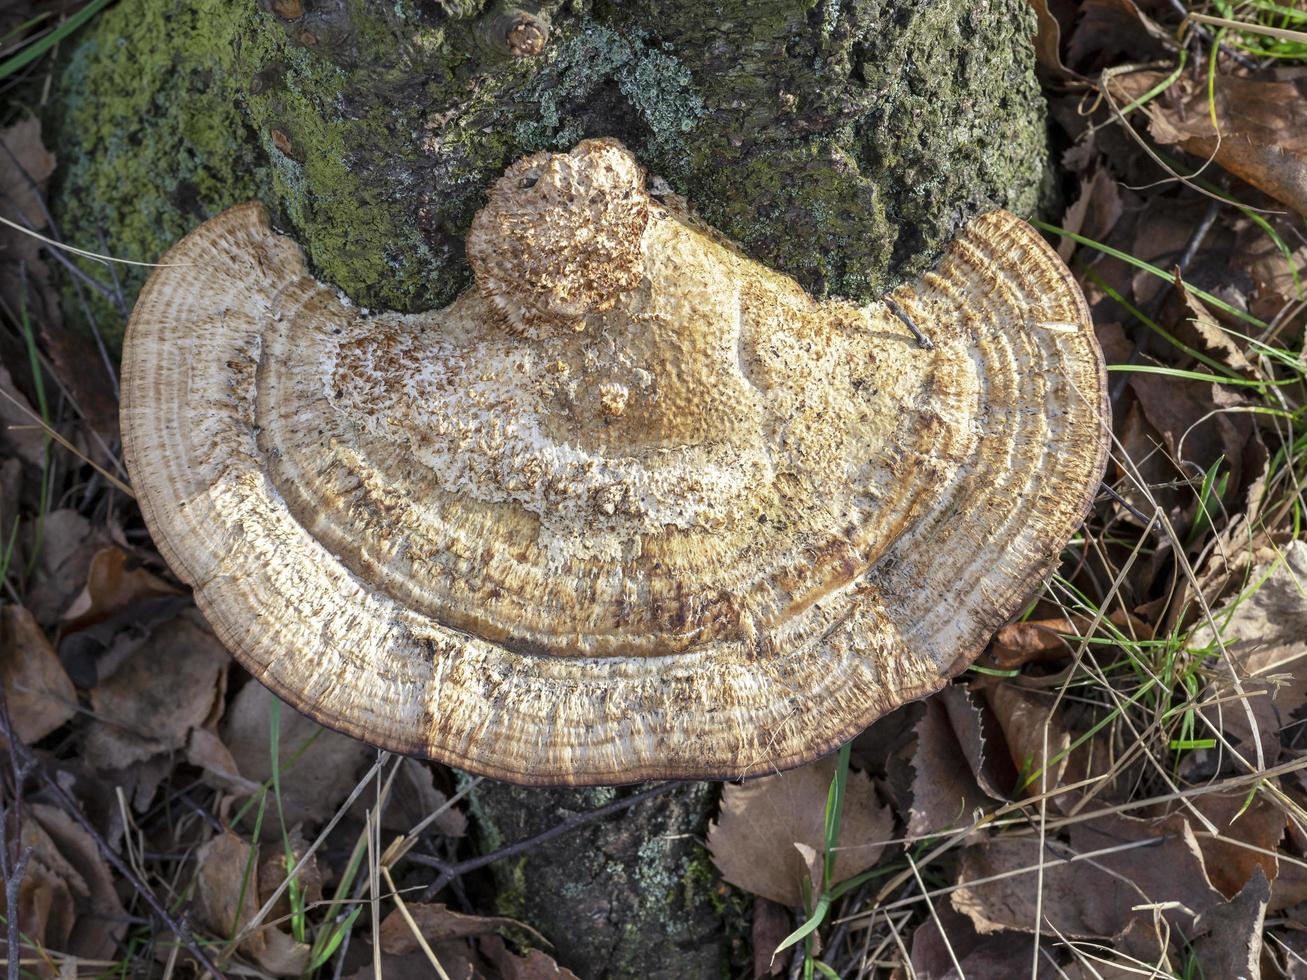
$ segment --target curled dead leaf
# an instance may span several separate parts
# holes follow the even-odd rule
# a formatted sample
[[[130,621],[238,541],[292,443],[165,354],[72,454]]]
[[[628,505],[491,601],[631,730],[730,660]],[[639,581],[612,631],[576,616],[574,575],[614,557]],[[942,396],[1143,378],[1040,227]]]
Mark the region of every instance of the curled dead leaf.
[[[1221,167],[1298,212],[1307,215],[1307,80],[1274,81],[1235,75],[1221,75],[1216,81],[1211,100],[1204,80],[1184,76],[1168,92],[1167,97],[1153,100],[1146,105],[1152,137],[1164,145],[1175,145],[1195,156],[1214,159]],[[1116,77],[1111,85],[1129,102],[1161,83],[1164,73],[1144,71]],[[1213,122],[1211,107],[1215,109],[1216,118]]]
[[[753,975],[755,980],[780,974],[784,968],[783,958],[775,954],[776,949],[793,928],[793,921],[787,909],[777,903],[765,898],[759,897],[754,900],[750,937],[753,954]]]
[[[196,854],[196,920],[214,936],[230,938],[258,912],[258,889],[257,856],[250,843],[229,830],[225,830],[203,845]],[[263,928],[250,932],[239,945],[240,950],[249,954],[256,954],[264,950],[267,944]]]
[[[76,692],[53,648],[29,611],[20,606],[6,605],[0,611],[0,665],[11,726],[20,740],[29,744],[40,740],[73,717],[78,707]]]
[[[1174,923],[1182,934],[1191,930],[1195,916],[1226,901],[1207,879],[1200,848],[1187,822],[1161,823],[1111,815],[1071,825],[1068,841],[1028,834],[1003,836],[964,849],[959,868],[959,887],[952,898],[955,908],[969,916],[980,934],[1002,930],[1033,931],[1037,920],[1067,937],[1110,939],[1121,936],[1133,925],[1151,931],[1154,913]],[[1042,875],[1042,891],[1035,888],[1036,875]]]
[[[63,614],[66,631],[76,631],[102,621],[137,602],[161,596],[181,594],[178,590],[141,566],[120,547],[111,546],[98,550],[90,560],[85,586]]]
[[[1281,752],[1281,731],[1307,702],[1307,542],[1293,540],[1272,560],[1252,570],[1246,589],[1215,613],[1212,624],[1202,623],[1191,636],[1189,648],[1223,650],[1230,672],[1217,673],[1204,714],[1230,740],[1247,765],[1256,764],[1258,742],[1266,764],[1273,764]]]
[[[206,728],[198,727],[190,730],[186,750],[186,758],[189,763],[204,771],[206,781],[230,793],[245,796],[259,791],[260,783],[242,777],[230,751],[216,733]]]
[[[113,878],[94,840],[62,810],[45,804],[29,803],[21,831],[20,846],[31,850],[26,873],[18,889],[18,914],[21,934],[38,945],[39,950],[53,950],[70,957],[97,960],[111,959],[126,930],[127,914],[116,891]],[[54,971],[38,960],[35,972],[42,976],[55,976]],[[22,956],[28,960],[36,950],[25,943]],[[9,914],[0,893],[0,909]],[[5,954],[4,941],[0,936],[0,954]]]
[[[261,903],[284,878],[286,867],[283,854],[268,855],[260,864],[260,851],[230,830],[225,830],[203,845],[196,854],[196,917],[198,922],[216,937],[227,939],[244,930],[258,913]],[[307,944],[299,942],[274,924],[262,924],[244,935],[237,947],[238,952],[252,959],[264,973],[281,977],[299,977],[307,967],[311,950]],[[308,901],[321,900],[321,881],[316,872],[316,864],[311,862],[302,873]],[[303,852],[303,838],[294,838],[292,846]],[[275,910],[265,923],[275,922],[277,914]],[[290,910],[287,904],[278,911],[284,914]]]
[[[1031,938],[1013,932],[978,933],[970,919],[959,913],[946,898],[938,902],[934,913],[914,930],[911,942],[910,961],[917,980],[962,980],[972,978],[1029,977],[1032,963]],[[1051,957],[1042,956],[1035,959],[1035,980],[1060,976]]]
[[[43,519],[34,519],[27,522],[22,535],[29,554],[35,554],[35,565],[30,585],[24,596],[24,603],[39,623],[46,626],[53,625],[83,587],[92,558],[96,552],[109,543],[108,535],[103,527],[93,527],[90,521],[73,509],[58,509],[45,514]]]
[[[1271,890],[1265,874],[1259,868],[1240,891],[1228,901],[1204,911],[1195,922],[1194,959],[1200,964],[1204,976],[1257,979],[1260,975],[1263,938],[1263,928]]]
[[[573,972],[558,965],[549,955],[538,949],[532,949],[520,956],[509,951],[501,938],[493,934],[478,939],[479,949],[485,957],[498,971],[500,980],[581,980]]]
[[[824,817],[827,795],[835,769],[835,758],[829,756],[815,763],[775,775],[724,786],[720,815],[708,832],[708,847],[725,880],[745,890],[790,907],[804,906],[804,882],[812,882],[809,867],[796,844],[815,854],[824,853]],[[873,784],[865,774],[850,771],[846,787],[839,844],[835,859],[834,881],[840,881],[871,867],[879,858],[892,832],[892,814],[877,799]]]
[[[85,733],[84,749],[89,762],[100,768],[119,769],[186,746],[191,729],[208,724],[221,709],[229,656],[197,611],[190,608],[155,629],[148,642],[133,653],[109,679],[91,691],[93,719]]]
[[[909,836],[922,836],[968,824],[977,810],[984,810],[996,800],[1005,799],[1004,790],[1012,785],[1015,774],[1006,768],[998,772],[992,761],[980,709],[963,686],[951,685],[925,702],[925,711],[915,729],[916,743],[912,755],[912,800],[908,817]]]
[[[502,917],[488,917],[458,913],[439,903],[406,902],[406,909],[424,940],[433,945],[451,940],[486,935],[506,927],[528,928],[514,919]],[[385,917],[380,926],[379,937],[382,950],[388,954],[400,956],[420,950],[421,946],[413,928],[400,910],[396,909]]]
[[[447,799],[446,795],[436,788],[434,774],[429,762],[413,758],[404,758],[391,784],[391,790],[381,816],[381,825],[384,830],[406,832],[444,805]],[[438,817],[427,832],[437,832],[446,836],[459,837],[466,833],[467,817],[459,808],[449,808]],[[365,813],[375,802],[362,795],[351,807],[351,814],[362,822],[365,818]]]
[[[1013,669],[1027,663],[1063,660],[1070,655],[1071,647],[1064,635],[1077,635],[1076,627],[1065,617],[1042,620],[1028,620],[1003,626],[996,633],[991,649],[995,664],[1001,669]]]
[[[272,776],[270,733],[274,717],[279,719],[280,773],[282,811],[287,824],[318,825],[330,817],[355,785],[355,777],[364,762],[376,754],[371,747],[321,726],[277,700],[268,689],[257,683],[246,683],[231,702],[221,732],[242,777],[261,783]],[[265,824],[265,836],[278,836],[276,828]]]

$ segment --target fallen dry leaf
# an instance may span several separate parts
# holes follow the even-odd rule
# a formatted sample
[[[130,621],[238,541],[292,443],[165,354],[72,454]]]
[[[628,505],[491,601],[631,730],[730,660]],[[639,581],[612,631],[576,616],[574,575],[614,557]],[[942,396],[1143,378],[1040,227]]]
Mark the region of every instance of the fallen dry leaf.
[[[1281,755],[1280,732],[1307,702],[1307,569],[1307,542],[1291,541],[1274,561],[1258,566],[1250,575],[1247,591],[1224,605],[1213,617],[1223,642],[1227,662],[1238,681],[1220,672],[1209,699],[1216,702],[1202,710],[1251,765],[1256,759],[1255,739],[1260,740],[1263,756],[1270,765]],[[1219,648],[1212,624],[1203,623],[1194,632],[1189,643],[1190,649]],[[1238,686],[1247,697],[1238,697]]]
[[[434,774],[430,764],[420,759],[405,758],[400,763],[381,817],[382,829],[403,833],[410,830],[429,815],[445,804],[447,796],[435,787]],[[435,831],[446,836],[459,837],[465,835],[468,819],[460,809],[450,808],[436,818],[428,832]],[[351,809],[351,814],[362,822],[368,809],[376,803],[365,795],[356,800]]]
[[[284,853],[279,850],[259,861],[260,851],[230,830],[225,830],[204,844],[196,854],[196,916],[198,921],[216,937],[228,939],[252,920],[262,905],[284,878],[286,869]],[[282,977],[299,977],[305,972],[311,953],[311,946],[297,941],[275,924],[278,918],[290,914],[289,900],[277,906],[257,929],[251,930],[238,945],[237,950],[252,959],[264,973]],[[313,861],[300,872],[305,898],[310,903],[321,900],[321,878]],[[305,850],[304,839],[291,832],[291,842],[297,856]]]
[[[522,924],[505,917],[487,917],[458,913],[439,903],[407,902],[406,908],[425,941],[432,945],[450,940],[484,935],[508,927],[522,928]],[[405,955],[421,948],[412,928],[399,910],[395,909],[385,917],[380,926],[379,939],[382,951],[394,955]]]
[[[6,455],[13,455],[35,469],[40,470],[44,464],[48,437],[33,420],[39,417],[24,394],[18,389],[10,372],[4,365],[0,363],[0,446],[6,451]]]
[[[1062,785],[1071,743],[1071,733],[1053,713],[1054,696],[1051,692],[1029,690],[1012,683],[998,683],[985,687],[986,698],[1002,730],[1011,761],[1019,774],[1018,796],[1050,791]]]
[[[1069,70],[1061,61],[1061,26],[1049,8],[1047,0],[1030,0],[1030,4],[1036,14],[1037,30],[1034,40],[1035,53],[1039,65],[1057,79],[1080,78],[1078,74]]]
[[[1236,372],[1248,376],[1256,375],[1256,370],[1239,344],[1227,331],[1222,328],[1214,315],[1190,290],[1181,288],[1178,275],[1176,294],[1182,297],[1190,315],[1186,322],[1201,346],[1210,354]],[[1191,339],[1182,334],[1181,340]]]
[[[912,756],[912,801],[908,816],[908,835],[916,837],[970,824],[974,811],[985,809],[1003,797],[986,759],[987,747],[980,710],[963,687],[951,685],[925,702],[925,711],[915,729],[917,740]],[[1012,779],[1001,780],[1011,786]]]
[[[185,748],[191,729],[203,726],[220,710],[230,656],[193,607],[156,628],[151,636],[116,672],[91,692],[93,718],[85,733],[84,750],[88,761],[99,768],[122,769],[157,755]]]
[[[1081,176],[1078,197],[1067,209],[1061,226],[1067,231],[1098,241],[1106,240],[1122,214],[1122,201],[1118,182],[1106,167],[1101,165],[1093,168],[1088,177]],[[1078,243],[1066,236],[1059,245],[1058,251],[1064,262],[1070,262]]]
[[[259,867],[258,882],[258,899],[261,907],[285,881],[289,869],[299,864],[308,850],[309,844],[304,835],[302,827],[296,825],[287,831],[285,839],[264,848],[264,857]],[[316,853],[301,865],[295,880],[305,903],[310,905],[321,901],[323,897],[323,872],[318,863]],[[276,921],[289,916],[292,912],[288,889],[273,907],[269,914],[269,921]]]
[[[192,765],[204,770],[206,781],[232,794],[242,796],[251,795],[259,791],[260,783],[242,777],[230,751],[216,733],[206,728],[191,728],[186,748],[187,761]]]
[[[31,849],[27,872],[20,886],[18,914],[22,933],[45,949],[87,959],[113,959],[117,945],[126,932],[127,913],[119,899],[111,873],[93,839],[63,811],[39,802],[28,805],[21,833],[21,847]],[[43,967],[38,971],[42,977],[56,975]],[[24,952],[25,959],[33,954],[30,946]],[[0,909],[5,900],[0,894]],[[5,944],[0,938],[0,952]]]
[[[1307,901],[1307,830],[1296,816],[1307,804],[1307,797],[1302,788],[1302,774],[1298,773],[1295,781],[1298,785],[1291,783],[1282,784],[1282,792],[1295,803],[1295,808],[1286,814],[1284,838],[1277,853],[1277,873],[1271,884],[1272,891],[1268,911],[1278,912]]]
[[[83,587],[93,555],[110,541],[103,527],[93,527],[87,519],[73,509],[58,509],[26,522],[25,534],[28,553],[37,555],[31,583],[24,596],[24,604],[42,626],[52,626]]]
[[[73,396],[82,417],[102,436],[85,446],[102,465],[109,459],[101,447],[117,438],[117,408],[107,369],[85,335],[65,328],[58,291],[41,253],[45,243],[20,229],[50,235],[46,212],[42,202],[45,187],[55,167],[55,160],[42,143],[40,120],[29,116],[0,132],[0,215],[20,227],[0,224],[0,298],[9,310],[25,309],[41,344],[66,391]]]
[[[1067,659],[1072,651],[1071,643],[1062,634],[1076,636],[1077,631],[1071,621],[1062,616],[1054,619],[1024,621],[1003,626],[997,632],[992,643],[991,652],[996,666],[1001,669],[1013,669],[1032,662],[1037,663]]]
[[[1240,263],[1246,270],[1252,282],[1253,294],[1247,307],[1252,314],[1268,322],[1272,320],[1290,304],[1307,299],[1307,245],[1300,246],[1287,257],[1274,241],[1252,222],[1247,222],[1239,228]]]
[[[30,115],[0,131],[0,216],[20,226],[39,231],[47,225],[41,197],[45,183],[54,171],[55,159],[42,144],[40,119]],[[0,225],[0,296],[12,311],[19,309],[21,302],[29,301],[30,283],[35,278],[43,278],[44,268],[38,254],[41,247],[39,240],[7,225]]]
[[[1045,926],[1073,938],[1112,939],[1123,935],[1134,922],[1151,928],[1153,910],[1139,907],[1169,902],[1157,911],[1189,934],[1194,916],[1226,901],[1207,879],[1199,846],[1187,822],[1180,821],[1178,833],[1164,824],[1118,816],[1106,816],[1071,825],[1068,843],[1048,837],[1042,846],[1034,835],[1013,835],[966,847],[959,862],[959,888],[952,897],[956,908],[970,917],[980,934],[1004,930],[1033,931],[1040,911]],[[1036,873],[1043,865],[1041,904],[1037,910]]]
[[[549,955],[538,949],[530,949],[523,957],[509,951],[501,938],[492,935],[481,937],[478,941],[478,946],[489,963],[497,969],[500,980],[581,980],[573,972],[558,965]]]
[[[1271,882],[1278,877],[1279,863],[1275,854],[1285,830],[1285,816],[1279,805],[1260,792],[1249,799],[1247,793],[1221,793],[1211,792],[1194,798],[1189,802],[1216,827],[1217,836],[1195,826],[1195,833],[1211,883],[1228,899],[1233,900],[1258,873]],[[1187,811],[1178,808],[1173,820],[1182,819]]]
[[[1010,758],[1020,775],[1014,784],[1017,796],[1050,793],[1049,806],[1064,813],[1071,813],[1078,809],[1091,787],[1095,798],[1100,802],[1117,799],[1122,792],[1121,779],[1114,771],[1111,737],[1106,731],[1086,734],[1099,717],[1096,710],[1073,699],[1059,701],[1054,691],[1026,688],[1015,682],[986,682],[984,688],[988,702],[1002,729]],[[1063,787],[1077,787],[1056,792]]]
[[[753,975],[755,979],[781,974],[785,966],[782,957],[775,956],[775,950],[793,929],[792,917],[785,907],[766,898],[759,897],[754,900],[750,937],[753,955]]]
[[[196,854],[196,920],[213,935],[226,939],[232,937],[246,923],[253,919],[258,910],[258,889],[257,856],[251,844],[229,830],[225,830],[203,845]],[[256,955],[267,947],[265,929],[252,930],[241,942],[238,949],[248,954]]]
[[[76,631],[98,623],[138,602],[163,596],[180,594],[178,590],[141,566],[125,552],[115,545],[96,551],[90,562],[85,586],[64,613],[65,630]]]
[[[745,890],[791,907],[804,906],[803,883],[809,880],[809,869],[795,845],[801,845],[820,855],[824,848],[824,814],[828,790],[836,768],[833,755],[818,762],[782,773],[724,786],[720,815],[708,832],[708,847],[725,880]],[[892,834],[892,814],[877,799],[871,780],[864,774],[851,770],[847,783],[833,880],[841,881],[874,865]]]
[[[116,670],[150,640],[154,631],[194,605],[188,596],[173,595],[143,600],[125,608],[96,624],[74,631],[62,630],[58,645],[59,657],[78,688],[91,689],[110,678]]]
[[[44,227],[45,216],[40,197],[41,187],[54,171],[55,159],[42,144],[40,119],[30,115],[0,131],[0,143],[4,143],[0,155],[0,214],[12,221],[27,220],[36,228]],[[11,246],[8,240],[0,237],[0,250]],[[11,230],[6,234],[18,234]]]
[[[127,927],[127,913],[118,895],[114,878],[104,857],[93,838],[65,812],[53,806],[36,803],[31,805],[31,817],[41,825],[48,837],[77,871],[86,887],[75,900],[76,920],[65,945],[60,948],[72,955],[90,959],[112,959]]]
[[[1198,917],[1194,927],[1193,954],[1205,977],[1220,977],[1256,979],[1260,976],[1264,921],[1270,894],[1270,886],[1265,875],[1258,869],[1242,890],[1227,902],[1207,910]]]
[[[380,952],[380,973],[375,970],[371,959],[350,973],[345,975],[344,980],[430,980],[436,975],[425,952],[420,950],[400,956]],[[467,939],[440,944],[432,949],[444,972],[452,980],[482,980],[484,976],[479,960]]]
[[[51,733],[74,716],[78,706],[76,691],[44,633],[26,609],[16,605],[6,605],[0,611],[0,665],[10,720],[15,733],[22,742],[31,744]]]
[[[1221,167],[1298,212],[1307,216],[1307,80],[1272,81],[1235,75],[1220,75],[1215,82],[1214,99],[1210,100],[1205,79],[1183,77],[1164,96],[1146,104],[1152,138],[1162,145],[1176,145],[1196,157],[1213,158]],[[1140,96],[1162,81],[1165,73],[1144,71],[1116,77],[1112,85],[1128,102]],[[1215,127],[1208,107],[1215,104]]]
[[[1220,410],[1243,407],[1244,401],[1221,386],[1205,382],[1184,380],[1150,373],[1132,375],[1130,384],[1148,421],[1162,435],[1170,458],[1189,465],[1182,469],[1183,476],[1194,477],[1194,467],[1203,474],[1223,456],[1230,473],[1229,485],[1231,489],[1242,486],[1242,464],[1244,448],[1253,436],[1253,418],[1246,413],[1224,412]]]
[[[1169,33],[1141,11],[1132,0],[1084,0],[1078,5],[1079,16],[1067,45],[1067,61],[1073,65],[1098,67],[1104,64],[1121,60],[1150,61],[1166,54],[1175,44]]]
[[[221,732],[242,777],[263,783],[272,776],[270,734],[275,702],[279,721],[281,808],[287,824],[318,825],[330,817],[353,789],[361,765],[376,754],[374,748],[321,726],[277,700],[261,683],[246,683],[230,704]],[[280,835],[274,821],[265,821],[265,838]]]
[[[309,962],[312,950],[309,944],[298,942],[280,928],[268,926],[264,929],[265,947],[253,956],[255,961],[264,972],[283,977],[300,977],[305,971]]]
[[[946,899],[937,903],[935,915],[927,918],[914,930],[911,943],[910,960],[917,980],[963,980],[973,978],[1030,977],[1031,963],[1037,963],[1035,980],[1058,976],[1052,957],[1033,958],[1032,937],[1010,932],[999,932],[983,936],[977,932],[970,919],[960,913]]]

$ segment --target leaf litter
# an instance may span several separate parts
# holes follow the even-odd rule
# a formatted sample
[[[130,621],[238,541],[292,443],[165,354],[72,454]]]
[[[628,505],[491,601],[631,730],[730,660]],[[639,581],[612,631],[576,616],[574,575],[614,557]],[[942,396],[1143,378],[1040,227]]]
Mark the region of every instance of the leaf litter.
[[[1016,620],[1000,627],[979,665],[925,703],[907,706],[855,739],[850,768],[836,755],[801,769],[725,786],[702,852],[724,882],[718,895],[744,895],[735,976],[948,977],[1303,976],[1307,955],[1307,552],[1304,538],[1307,209],[1307,56],[1260,58],[1241,32],[1181,20],[1177,4],[1128,0],[1039,1],[1037,48],[1063,180],[1049,236],[1084,287],[1112,373],[1114,453],[1105,488],[1058,569]],[[465,777],[416,759],[394,760],[296,714],[233,664],[148,541],[133,503],[86,462],[116,473],[113,379],[62,311],[59,262],[38,239],[0,225],[0,510],[5,602],[0,611],[0,677],[14,751],[5,790],[6,872],[24,862],[4,901],[15,901],[22,957],[31,975],[56,977],[128,962],[166,974],[209,950],[226,970],[267,976],[432,977],[505,978],[575,977],[476,872],[453,876],[431,897],[432,871],[505,846],[482,838]],[[0,132],[0,216],[50,235],[41,194],[58,172],[35,117],[18,113]],[[1192,10],[1255,20],[1275,5],[1194,4]],[[186,916],[168,927],[143,888]],[[805,936],[790,938],[823,905],[823,917]]]

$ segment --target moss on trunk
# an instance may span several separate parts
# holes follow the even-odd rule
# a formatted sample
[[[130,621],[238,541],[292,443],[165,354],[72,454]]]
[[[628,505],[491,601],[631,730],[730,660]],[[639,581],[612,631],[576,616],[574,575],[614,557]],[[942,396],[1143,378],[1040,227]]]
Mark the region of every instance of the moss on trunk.
[[[546,843],[521,858],[495,866],[499,912],[530,924],[552,940],[558,961],[588,980],[629,977],[644,980],[727,977],[732,932],[740,936],[744,929],[743,903],[730,904],[701,843],[707,828],[707,814],[716,795],[709,783],[688,783],[670,793]],[[485,850],[536,835],[575,815],[604,805],[633,790],[606,788],[575,790],[528,788],[485,782],[473,794],[473,810]]]
[[[1029,213],[1036,207],[1045,171],[1045,118],[1032,73],[1031,19],[1025,0],[755,0],[537,3],[524,15],[549,34],[539,54],[514,57],[507,36],[513,12],[472,0],[124,0],[101,16],[68,54],[51,117],[61,167],[55,207],[69,241],[99,250],[101,232],[112,253],[151,261],[182,233],[226,206],[257,196],[272,206],[277,222],[303,242],[316,273],[365,305],[414,310],[446,303],[470,282],[461,242],[487,185],[509,161],[531,150],[569,147],[584,136],[617,135],[707,219],[759,259],[799,277],[813,291],[866,299],[928,262],[966,216],[994,204]],[[127,287],[137,289],[144,275],[133,271]]]

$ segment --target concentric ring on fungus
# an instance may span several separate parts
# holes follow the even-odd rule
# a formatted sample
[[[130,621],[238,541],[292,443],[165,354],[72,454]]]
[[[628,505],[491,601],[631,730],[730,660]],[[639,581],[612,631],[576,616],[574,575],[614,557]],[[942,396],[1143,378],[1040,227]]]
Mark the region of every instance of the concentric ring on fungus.
[[[971,221],[932,272],[891,298],[935,343],[923,350],[888,306],[819,301],[646,192],[643,170],[617,141],[587,140],[567,154],[536,154],[508,168],[473,223],[467,247],[478,285],[441,311],[412,315],[363,311],[309,275],[301,249],[273,231],[260,204],[238,205],[192,231],[169,252],[140,295],[126,337],[122,418],[127,462],[147,522],[164,554],[225,643],[255,676],[303,713],[368,742],[515,782],[569,784],[760,774],[813,760],[899,704],[931,693],[968,664],[1038,583],[1083,517],[1104,468],[1107,426],[1103,364],[1081,293],[1054,252],[1025,222],[998,210]]]

